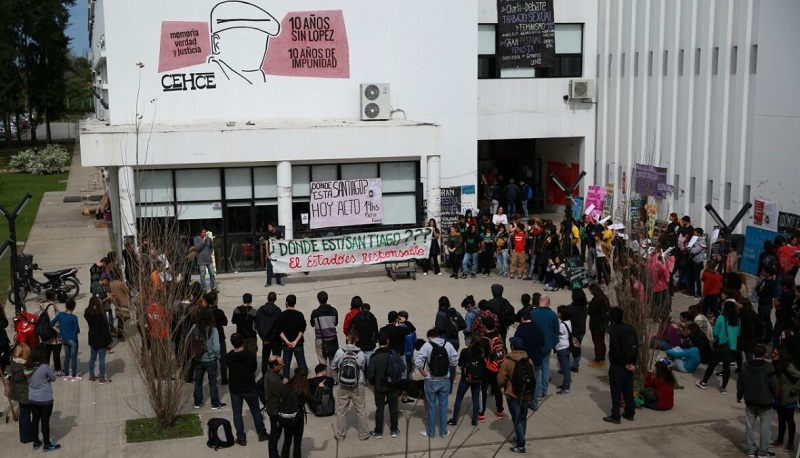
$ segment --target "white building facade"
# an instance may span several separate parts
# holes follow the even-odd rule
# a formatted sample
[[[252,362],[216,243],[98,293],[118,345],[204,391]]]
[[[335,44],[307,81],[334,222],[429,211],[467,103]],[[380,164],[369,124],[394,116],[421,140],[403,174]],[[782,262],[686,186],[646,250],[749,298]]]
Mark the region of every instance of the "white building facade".
[[[797,213],[800,191],[793,168],[800,139],[800,96],[794,89],[800,59],[800,33],[793,24],[800,16],[800,3],[789,0],[764,2],[757,0],[677,0],[673,1],[601,0],[599,6],[598,60],[596,70],[599,98],[597,123],[596,178],[615,189],[614,200],[617,208],[634,195],[633,183],[635,163],[667,168],[667,183],[674,188],[666,198],[654,200],[661,220],[671,212],[692,216],[694,224],[710,229],[715,223],[704,207],[710,203],[728,223],[746,203],[759,199],[777,202],[781,211]],[[741,233],[753,220],[753,211],[735,228]]]
[[[368,178],[381,178],[384,207],[383,223],[348,230],[369,230],[422,225],[427,217],[439,218],[440,188],[461,188],[463,208],[476,208],[482,193],[482,177],[495,168],[507,178],[525,179],[537,192],[538,207],[544,209],[548,162],[570,163],[594,176],[595,104],[565,99],[572,79],[592,77],[596,57],[597,7],[592,0],[554,0],[556,68],[501,70],[494,55],[497,47],[497,1],[489,0],[394,1],[390,2],[313,0],[237,1],[106,2],[90,1],[91,56],[94,67],[98,118],[82,123],[81,144],[83,165],[106,167],[117,241],[135,235],[138,218],[175,218],[187,234],[206,226],[225,242],[218,244],[218,270],[233,269],[219,261],[256,242],[267,222],[278,222],[288,239],[314,235],[307,222],[311,182]],[[361,92],[363,83],[375,83],[381,90],[381,120],[364,120]]]

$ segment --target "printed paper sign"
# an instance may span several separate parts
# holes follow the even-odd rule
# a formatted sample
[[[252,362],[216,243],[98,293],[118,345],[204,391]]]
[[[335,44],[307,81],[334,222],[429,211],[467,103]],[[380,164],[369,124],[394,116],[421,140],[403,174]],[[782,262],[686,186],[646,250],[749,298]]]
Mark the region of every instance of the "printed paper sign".
[[[312,229],[370,224],[380,224],[383,220],[382,181],[379,177],[374,179],[356,179],[316,182],[311,182],[310,189],[310,225]]]
[[[390,262],[404,261],[428,258],[433,234],[432,228],[419,228],[346,235],[320,238],[293,240],[274,240],[269,243],[274,271],[278,273],[304,272],[354,267]]]

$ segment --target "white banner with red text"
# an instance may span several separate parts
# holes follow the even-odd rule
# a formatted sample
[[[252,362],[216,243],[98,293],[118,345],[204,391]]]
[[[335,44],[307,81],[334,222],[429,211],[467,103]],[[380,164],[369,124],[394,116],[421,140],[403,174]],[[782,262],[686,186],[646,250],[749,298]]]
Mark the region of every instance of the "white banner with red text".
[[[367,233],[342,235],[341,236],[292,240],[272,240],[269,247],[275,273],[306,272],[363,266],[388,262],[407,261],[429,257],[433,229],[427,227]]]

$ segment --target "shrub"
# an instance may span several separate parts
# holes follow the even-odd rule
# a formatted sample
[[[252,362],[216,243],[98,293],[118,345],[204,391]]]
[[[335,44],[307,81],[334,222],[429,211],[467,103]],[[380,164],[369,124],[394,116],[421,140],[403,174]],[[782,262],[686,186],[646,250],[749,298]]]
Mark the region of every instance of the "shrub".
[[[59,145],[48,145],[42,149],[29,149],[12,156],[9,162],[9,166],[16,172],[30,173],[36,175],[44,175],[64,172],[68,167],[71,157],[69,152]]]

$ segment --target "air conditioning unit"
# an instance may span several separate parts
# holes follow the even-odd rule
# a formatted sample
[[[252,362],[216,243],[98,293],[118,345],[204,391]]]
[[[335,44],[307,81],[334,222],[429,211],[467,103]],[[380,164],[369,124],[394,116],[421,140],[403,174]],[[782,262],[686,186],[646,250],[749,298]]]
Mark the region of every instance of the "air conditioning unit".
[[[389,84],[369,83],[360,84],[360,119],[365,121],[382,120],[390,120],[390,115]]]
[[[595,80],[591,79],[572,79],[569,84],[569,99],[577,99],[588,102],[594,102],[596,94],[595,87]]]

